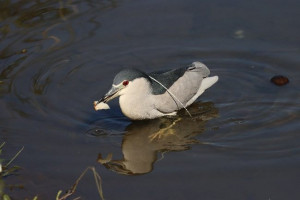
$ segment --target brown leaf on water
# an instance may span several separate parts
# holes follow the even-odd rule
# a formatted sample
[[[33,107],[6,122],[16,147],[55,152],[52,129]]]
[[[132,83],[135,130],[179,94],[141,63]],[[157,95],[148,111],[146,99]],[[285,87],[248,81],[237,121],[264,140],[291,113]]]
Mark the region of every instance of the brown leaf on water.
[[[270,81],[274,84],[278,86],[282,86],[287,84],[289,83],[289,79],[286,77],[281,75],[277,75],[273,77],[272,77]]]

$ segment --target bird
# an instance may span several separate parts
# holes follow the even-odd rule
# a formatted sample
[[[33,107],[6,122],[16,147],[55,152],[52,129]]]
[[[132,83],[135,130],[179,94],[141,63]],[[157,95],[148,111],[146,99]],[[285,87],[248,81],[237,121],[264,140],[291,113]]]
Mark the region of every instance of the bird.
[[[206,65],[197,61],[187,66],[165,71],[152,72],[148,74],[138,69],[130,68],[122,69],[115,77],[111,89],[99,100],[94,102],[94,110],[109,109],[109,107],[106,103],[119,96],[119,103],[122,113],[131,120],[144,120],[157,118],[167,116],[175,116],[180,109],[185,109],[189,113],[186,108],[190,105],[207,89],[216,83],[220,77],[214,76],[209,77],[210,71]]]

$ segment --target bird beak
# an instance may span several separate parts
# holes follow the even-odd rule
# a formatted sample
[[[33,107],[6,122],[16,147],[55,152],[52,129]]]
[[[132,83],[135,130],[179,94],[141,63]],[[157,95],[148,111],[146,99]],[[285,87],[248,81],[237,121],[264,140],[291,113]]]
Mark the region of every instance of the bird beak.
[[[100,103],[102,103],[100,102],[106,103],[111,100],[119,96],[120,89],[121,91],[124,87],[123,85],[117,86],[113,85],[111,89],[99,100],[94,102],[94,106],[95,106]]]

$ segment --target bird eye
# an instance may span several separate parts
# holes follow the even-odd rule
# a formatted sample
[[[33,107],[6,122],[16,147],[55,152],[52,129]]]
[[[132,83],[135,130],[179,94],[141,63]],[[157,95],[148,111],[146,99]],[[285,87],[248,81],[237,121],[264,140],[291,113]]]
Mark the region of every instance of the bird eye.
[[[125,80],[124,82],[123,80],[123,85],[126,86],[128,85],[129,81]]]

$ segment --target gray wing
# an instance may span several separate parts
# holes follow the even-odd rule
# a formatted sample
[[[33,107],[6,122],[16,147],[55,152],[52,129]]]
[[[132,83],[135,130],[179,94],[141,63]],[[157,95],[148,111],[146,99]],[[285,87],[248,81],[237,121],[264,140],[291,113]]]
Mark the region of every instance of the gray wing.
[[[172,70],[162,71],[152,72],[148,74],[150,76],[157,80],[161,83],[167,88],[170,89],[171,86],[188,71],[191,72],[196,72],[200,74],[201,74],[202,78],[207,77],[209,76],[210,72],[207,67],[203,64],[199,62],[193,62],[192,64],[186,67],[182,67],[177,69]],[[166,92],[166,89],[163,87],[158,83],[154,81],[152,81],[152,87],[153,89],[152,94],[157,95],[162,94]]]
[[[162,86],[156,83],[156,84],[152,81],[155,87],[157,87],[153,89],[153,94],[156,94],[155,103],[157,109],[162,112],[167,113],[183,108],[182,104],[185,105],[193,98],[198,91],[202,82],[203,78],[207,77],[210,73],[209,69],[203,64],[198,62],[194,62],[191,66],[169,71],[164,73],[158,74],[153,73],[152,76],[150,73],[149,75],[161,82],[164,86],[165,85],[176,98],[172,97]]]

